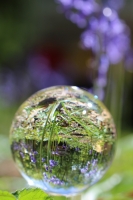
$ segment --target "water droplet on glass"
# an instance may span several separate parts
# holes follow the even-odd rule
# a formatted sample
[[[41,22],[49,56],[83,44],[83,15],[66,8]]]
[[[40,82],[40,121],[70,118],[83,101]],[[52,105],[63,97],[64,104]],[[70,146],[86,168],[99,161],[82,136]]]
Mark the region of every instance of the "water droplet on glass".
[[[86,91],[80,89],[76,87],[62,86],[55,87],[51,87],[40,91],[31,96],[29,99],[22,104],[16,114],[11,127],[10,134],[11,148],[14,159],[21,173],[30,185],[41,188],[49,193],[70,196],[79,193],[83,191],[98,181],[103,175],[105,173],[111,162],[114,152],[116,136],[115,126],[112,118],[109,112],[101,102]]]

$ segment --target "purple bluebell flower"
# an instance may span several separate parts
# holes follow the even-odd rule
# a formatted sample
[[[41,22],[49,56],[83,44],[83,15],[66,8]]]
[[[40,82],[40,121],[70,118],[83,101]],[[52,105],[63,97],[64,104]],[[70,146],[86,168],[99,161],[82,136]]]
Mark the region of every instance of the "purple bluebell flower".
[[[32,163],[36,163],[36,159],[34,155],[32,155],[31,154],[30,159]]]
[[[44,158],[42,158],[42,162],[45,162],[47,160]]]
[[[51,167],[54,167],[58,165],[58,162],[53,160],[49,160],[49,163]]]
[[[60,180],[60,179],[55,176],[52,176],[49,180],[49,182],[53,183],[55,185],[63,185],[64,183],[64,182]]]
[[[53,176],[49,178],[46,173],[43,173],[44,179],[46,181],[55,185],[62,185],[65,183],[62,181],[54,175]]]
[[[91,164],[92,166],[96,166],[98,161],[97,159],[93,159],[91,162]]]
[[[99,76],[103,76],[108,72],[109,64],[109,60],[107,56],[103,54],[102,54],[100,58],[100,62],[99,66],[98,71]]]
[[[50,170],[49,169],[49,167],[47,166],[45,166],[46,171]]]
[[[28,146],[24,143],[26,142],[21,142],[20,144],[22,145],[20,146],[27,149]]]
[[[90,177],[90,173],[89,172],[85,174],[85,177],[88,178]]]
[[[47,165],[44,165],[44,167],[47,172],[52,173],[52,167]]]
[[[63,144],[62,147],[64,149],[68,148],[67,147],[67,146]]]
[[[83,48],[88,49],[92,49],[93,52],[98,52],[100,51],[100,47],[98,35],[92,30],[88,29],[89,30],[84,31],[81,36],[82,46]]]
[[[24,158],[25,156],[23,152],[19,152],[21,157]]]
[[[92,150],[89,150],[89,155],[92,155]]]
[[[35,156],[36,155],[39,153],[36,151],[33,152]]]
[[[88,169],[86,167],[79,170],[82,172],[80,173],[85,174],[86,173]]]
[[[16,142],[13,143],[13,148],[15,151],[20,150],[20,145]]]
[[[77,146],[75,149],[76,152],[79,152],[80,150],[79,146],[78,148]]]
[[[69,16],[70,19],[73,23],[77,24],[78,27],[83,28],[87,25],[87,21],[84,17],[83,15],[77,13],[73,13]]]

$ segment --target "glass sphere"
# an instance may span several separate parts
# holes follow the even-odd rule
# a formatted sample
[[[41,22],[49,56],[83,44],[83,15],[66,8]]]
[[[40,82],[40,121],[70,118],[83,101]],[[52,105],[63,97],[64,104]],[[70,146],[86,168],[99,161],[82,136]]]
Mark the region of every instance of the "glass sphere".
[[[73,86],[57,86],[41,90],[33,95],[21,105],[14,118],[10,132],[11,150],[15,161],[23,177],[27,180],[29,184],[42,189],[51,194],[58,194],[68,196],[80,193],[95,183],[103,176],[110,164],[114,153],[116,134],[115,126],[112,118],[109,112],[106,108],[96,97],[77,87]]]

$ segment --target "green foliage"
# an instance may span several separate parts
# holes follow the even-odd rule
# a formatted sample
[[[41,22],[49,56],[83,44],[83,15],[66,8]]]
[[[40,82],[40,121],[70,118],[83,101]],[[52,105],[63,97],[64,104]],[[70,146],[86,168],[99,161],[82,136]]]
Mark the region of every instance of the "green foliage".
[[[0,200],[16,200],[16,198],[10,193],[6,191],[0,191]]]
[[[40,189],[23,189],[25,190],[15,192],[14,195],[18,200],[34,200],[32,199],[37,200],[52,200],[52,197],[48,196],[48,194],[47,194],[43,191]]]
[[[16,191],[16,192],[12,194],[6,191],[0,191],[0,200],[34,200],[32,199],[37,200],[54,200],[53,198],[40,189],[25,189],[21,191]]]

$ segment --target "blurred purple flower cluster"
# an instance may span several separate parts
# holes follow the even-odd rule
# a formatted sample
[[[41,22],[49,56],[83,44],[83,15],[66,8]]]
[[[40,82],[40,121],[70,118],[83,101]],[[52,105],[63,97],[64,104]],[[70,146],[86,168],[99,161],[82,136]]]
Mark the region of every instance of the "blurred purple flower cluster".
[[[129,29],[125,23],[119,17],[117,13],[117,11],[121,8],[123,4],[123,0],[116,0],[118,1],[113,0],[99,1],[99,4],[97,1],[93,0],[56,0],[56,2],[60,4],[60,6],[61,10],[65,13],[66,17],[74,23],[78,25],[78,27],[86,29],[82,32],[81,39],[82,46],[83,48],[92,49],[92,51],[98,56],[103,54],[110,63],[115,64],[121,61],[126,55],[130,48],[130,36],[129,38],[130,33]]]
[[[55,176],[55,175],[50,177],[50,179],[44,171],[43,176],[44,174],[44,181],[51,183],[53,183],[55,185],[64,185],[65,183]]]
[[[91,89],[90,92],[94,93],[102,100],[104,97],[104,88],[107,84],[107,74],[110,63],[112,64],[116,64],[123,60],[125,61],[125,65],[129,70],[133,68],[133,53],[130,48],[130,31],[124,21],[119,18],[118,12],[120,8],[124,5],[124,0],[59,0],[55,0],[59,6],[58,10],[64,13],[67,19],[71,20],[74,23],[80,28],[83,28],[83,32],[81,35],[81,47],[84,49],[91,49],[95,56],[94,63],[92,60],[92,67],[96,68],[97,72],[97,77],[94,81],[93,75],[90,79],[96,86],[95,91]],[[8,69],[0,70],[0,104],[2,101],[2,105],[11,105],[15,102],[22,101],[30,95],[40,89],[55,85],[77,85],[83,87],[88,87],[92,86],[88,83],[89,78],[84,77],[82,78],[83,82],[81,80],[81,76],[77,68],[73,64],[67,63],[64,59],[62,55],[62,49],[60,53],[57,47],[54,47],[52,51],[44,50],[40,52],[36,50],[29,55],[26,61],[25,66],[18,66],[19,70],[15,69],[14,70]],[[86,85],[81,85],[85,82]]]
[[[127,66],[131,68],[133,61],[133,54],[128,52],[131,52],[130,45],[130,31],[128,27],[124,21],[119,18],[118,12],[120,8],[124,5],[124,0],[98,0],[100,1],[92,0],[55,0],[59,5],[60,10],[65,14],[66,18],[70,20],[78,26],[78,27],[83,28],[83,32],[81,35],[81,47],[84,49],[91,49],[95,56],[95,62],[92,62],[93,66],[97,69],[97,77],[94,81],[95,86],[95,91],[93,91],[102,101],[104,97],[104,88],[107,84],[107,75],[108,69],[110,64],[116,64],[122,61],[124,61]]]

